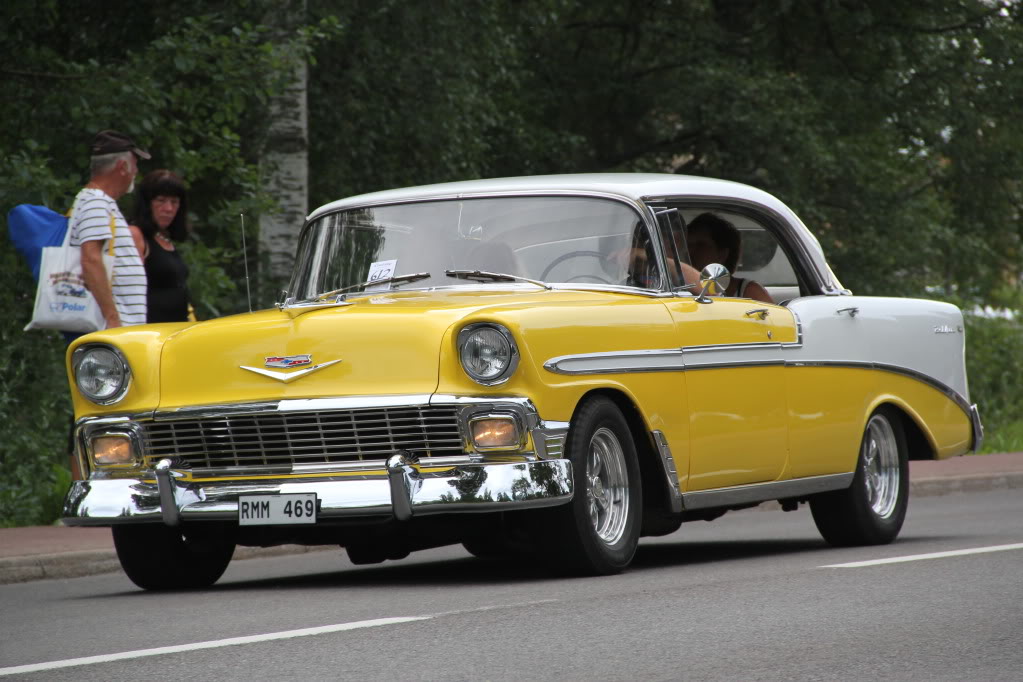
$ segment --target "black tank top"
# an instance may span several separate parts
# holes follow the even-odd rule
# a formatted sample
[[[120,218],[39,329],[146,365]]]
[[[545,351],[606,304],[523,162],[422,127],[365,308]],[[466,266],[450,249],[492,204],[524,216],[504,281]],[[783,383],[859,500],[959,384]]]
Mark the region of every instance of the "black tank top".
[[[145,268],[148,282],[147,311],[147,323],[164,322],[176,322],[187,321],[189,298],[187,283],[189,270],[177,250],[169,251],[163,248],[153,238],[147,238],[148,256],[145,261]]]

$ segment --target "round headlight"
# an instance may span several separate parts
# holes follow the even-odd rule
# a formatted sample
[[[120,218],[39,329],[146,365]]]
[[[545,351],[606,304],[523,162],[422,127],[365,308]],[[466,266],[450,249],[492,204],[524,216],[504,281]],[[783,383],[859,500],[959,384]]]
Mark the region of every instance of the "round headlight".
[[[122,355],[113,348],[106,346],[87,346],[76,349],[73,358],[73,366],[76,385],[85,398],[98,404],[111,404],[121,399],[126,391],[130,375],[130,370]]]
[[[466,327],[459,333],[458,344],[460,359],[463,369],[474,381],[486,385],[492,385],[504,382],[515,369],[518,361],[518,352],[510,332],[502,326],[487,324],[474,324]]]

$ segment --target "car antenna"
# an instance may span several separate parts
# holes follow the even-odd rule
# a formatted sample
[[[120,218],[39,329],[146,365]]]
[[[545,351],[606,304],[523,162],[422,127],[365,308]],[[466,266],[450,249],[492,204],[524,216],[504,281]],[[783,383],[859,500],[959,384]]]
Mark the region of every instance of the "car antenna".
[[[246,290],[249,312],[252,313],[251,295],[250,291],[249,278],[247,259],[247,252],[245,234],[244,213],[240,213],[241,229],[242,251],[245,275]]]

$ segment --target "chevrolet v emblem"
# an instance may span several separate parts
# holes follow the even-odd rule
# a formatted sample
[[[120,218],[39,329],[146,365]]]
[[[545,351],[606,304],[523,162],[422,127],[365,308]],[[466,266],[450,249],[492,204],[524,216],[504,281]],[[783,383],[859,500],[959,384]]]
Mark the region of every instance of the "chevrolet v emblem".
[[[286,383],[290,382],[342,361],[340,359],[323,363],[302,369],[288,372],[284,371],[276,371],[267,369],[245,366],[240,366],[240,368],[246,370]]]

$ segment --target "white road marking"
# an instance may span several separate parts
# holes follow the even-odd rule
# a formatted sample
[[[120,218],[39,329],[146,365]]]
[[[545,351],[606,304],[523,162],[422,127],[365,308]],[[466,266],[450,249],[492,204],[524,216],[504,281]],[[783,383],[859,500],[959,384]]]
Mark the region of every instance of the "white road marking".
[[[445,612],[430,615],[383,618],[264,634],[161,647],[110,654],[84,657],[10,667],[0,669],[1,676],[109,662],[129,659],[246,644],[324,634],[388,625],[427,620],[445,616],[479,612],[497,609],[539,605],[557,602],[557,599],[545,599],[518,603],[490,605],[468,609]]]
[[[923,560],[1005,551],[1023,549],[1023,543],[1011,544],[931,553],[862,561],[820,566],[820,568],[853,568]]]
[[[42,663],[0,668],[0,676],[10,675],[101,663],[152,656],[239,645],[275,640],[309,636],[431,619],[434,616],[411,616],[374,619],[354,622],[232,638],[117,653],[61,660]]]

